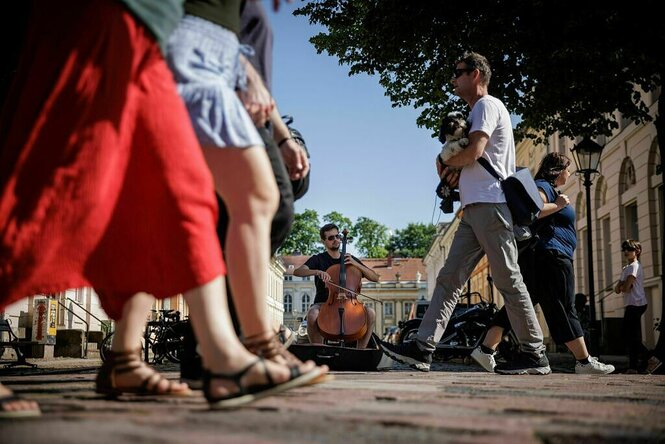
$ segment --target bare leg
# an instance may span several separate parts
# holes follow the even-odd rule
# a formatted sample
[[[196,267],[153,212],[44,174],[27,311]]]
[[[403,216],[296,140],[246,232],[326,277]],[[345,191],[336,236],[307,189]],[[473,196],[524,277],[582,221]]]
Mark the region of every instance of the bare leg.
[[[225,288],[223,278],[219,277],[210,282],[187,292],[183,294],[190,309],[190,319],[198,340],[204,367],[214,373],[235,373],[245,368],[257,358],[248,352],[240,342],[234,331],[228,310]],[[273,381],[280,383],[288,380],[290,376],[290,370],[285,366],[266,360],[267,369]],[[211,396],[223,396],[237,390],[236,385],[228,381],[213,379],[211,383]],[[261,366],[254,366],[242,380],[243,385],[267,382]],[[306,371],[314,367],[312,363]]]
[[[375,319],[376,317],[374,310],[370,308],[366,307],[367,313],[368,328],[367,332],[358,342],[358,349],[365,349],[368,344],[373,332]]]
[[[267,154],[263,147],[235,148],[212,148],[204,147],[203,152],[214,177],[216,188],[226,204],[229,215],[229,225],[225,247],[225,255],[231,284],[233,287],[234,301],[245,337],[250,337],[273,330],[267,314],[265,296],[268,269],[270,258],[270,227],[272,218],[277,208],[279,196],[277,187]]]
[[[589,354],[582,336],[571,341],[564,343],[574,356],[576,360],[584,359],[589,357]]]
[[[216,188],[226,205],[229,216],[229,224],[226,236],[225,255],[231,284],[233,288],[234,302],[245,339],[254,344],[258,341],[262,345],[251,349],[254,353],[267,356],[281,364],[296,364],[301,372],[307,372],[316,366],[312,361],[301,365],[298,359],[285,353],[271,353],[276,350],[270,346],[277,332],[268,317],[265,293],[267,287],[270,256],[270,227],[279,202],[279,192],[269,159],[264,148],[255,146],[247,148],[229,148],[203,147],[203,153],[213,174]]]
[[[502,327],[496,326],[492,326],[487,332],[483,344],[484,346],[490,348],[495,351],[502,339],[504,331]]]
[[[135,350],[140,346],[142,334],[145,326],[148,313],[154,301],[154,297],[146,293],[137,293],[125,303],[121,319],[117,321],[112,343],[111,350],[115,352],[124,352]],[[115,373],[114,378],[117,388],[128,388],[141,386],[145,380],[156,372],[146,364],[131,371]],[[187,384],[162,379],[156,387],[156,391],[184,392],[189,391]]]
[[[307,314],[307,330],[308,334],[309,342],[313,344],[323,344],[323,337],[320,333],[317,325],[317,321],[320,309],[320,304],[316,304],[311,306]]]

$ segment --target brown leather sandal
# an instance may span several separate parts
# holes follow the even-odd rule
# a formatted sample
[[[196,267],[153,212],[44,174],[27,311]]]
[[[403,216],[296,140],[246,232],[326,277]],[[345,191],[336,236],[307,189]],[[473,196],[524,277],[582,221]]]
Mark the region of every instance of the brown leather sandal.
[[[109,352],[109,359],[101,366],[96,379],[96,393],[112,396],[118,396],[124,394],[146,395],[157,396],[191,396],[192,390],[173,390],[174,384],[171,380],[166,390],[159,390],[159,384],[167,379],[150,367],[140,358],[140,350],[135,350],[119,352]],[[116,375],[134,371],[142,367],[149,367],[153,372],[148,376],[144,378],[139,386],[131,387],[118,387],[116,383]]]
[[[280,333],[264,332],[243,339],[242,343],[248,351],[260,357],[271,360],[278,363],[283,363],[277,358],[281,358],[288,367],[292,369],[299,369],[304,363],[298,358],[287,350],[280,340]],[[315,384],[331,380],[333,376],[327,374],[328,370],[327,367],[317,366],[311,371],[318,371],[318,376],[311,381],[310,384]]]
[[[235,373],[213,373],[204,368],[203,373],[203,391],[211,409],[216,410],[236,408],[262,398],[273,395],[298,387],[313,384],[316,379],[320,377],[317,367],[302,375],[297,366],[290,367],[290,375],[288,380],[280,383],[274,381],[266,365],[263,357],[258,357],[240,371]],[[224,396],[213,396],[211,392],[211,380],[225,380],[234,383],[237,391]],[[260,363],[266,383],[262,383],[250,385],[243,385],[241,380],[248,372]]]

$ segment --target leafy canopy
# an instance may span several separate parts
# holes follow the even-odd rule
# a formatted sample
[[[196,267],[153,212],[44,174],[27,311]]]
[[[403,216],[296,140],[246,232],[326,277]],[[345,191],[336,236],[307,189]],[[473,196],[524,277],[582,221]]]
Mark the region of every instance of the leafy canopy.
[[[652,91],[661,85],[665,69],[665,29],[655,1],[642,1],[639,8],[630,3],[514,0],[453,2],[436,0],[313,0],[297,10],[294,14],[308,16],[311,23],[323,25],[328,30],[313,37],[311,41],[319,53],[324,51],[350,66],[350,74],[365,73],[377,76],[394,106],[413,106],[422,110],[417,123],[435,131],[443,114],[453,110],[464,110],[465,105],[452,94],[450,80],[456,59],[467,49],[487,56],[493,70],[489,93],[503,100],[510,112],[522,117],[517,133],[527,128],[535,130],[539,141],[555,132],[567,137],[607,135],[618,125],[615,109],[625,118],[641,123],[651,120],[644,97],[639,90]]]
[[[323,224],[319,219],[318,212],[308,209],[295,215],[295,219],[291,233],[278,252],[283,255],[291,255],[296,254],[311,255],[324,251],[320,241],[319,230],[324,223],[335,223],[341,230],[345,228],[349,229],[350,242],[354,244],[361,255],[365,257],[376,258],[386,257],[389,250],[402,257],[423,257],[426,253],[436,232],[435,226],[418,223],[411,223],[403,230],[397,230],[394,235],[390,237],[388,227],[368,217],[359,217],[356,223],[339,212],[333,211],[323,216]]]
[[[405,229],[396,231],[389,244],[388,248],[395,256],[404,257],[424,257],[427,253],[434,239],[437,230],[435,225],[419,223],[410,223]]]

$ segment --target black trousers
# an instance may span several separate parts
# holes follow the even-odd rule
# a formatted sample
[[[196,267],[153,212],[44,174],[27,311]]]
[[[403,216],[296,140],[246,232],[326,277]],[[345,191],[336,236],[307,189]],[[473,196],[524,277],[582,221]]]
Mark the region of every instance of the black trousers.
[[[540,305],[552,337],[556,344],[562,345],[580,337],[584,337],[584,332],[574,306],[574,274],[572,260],[553,250],[547,250],[543,252],[536,252],[532,250],[526,250],[520,256],[518,263],[533,305]],[[510,328],[510,324],[505,307],[502,307],[493,320],[492,325],[496,325],[506,329]]]
[[[623,323],[623,331],[629,358],[629,369],[640,370],[639,366],[643,366],[647,358],[649,351],[642,342],[641,327],[641,317],[646,312],[647,304],[640,306],[629,305],[625,307]]]

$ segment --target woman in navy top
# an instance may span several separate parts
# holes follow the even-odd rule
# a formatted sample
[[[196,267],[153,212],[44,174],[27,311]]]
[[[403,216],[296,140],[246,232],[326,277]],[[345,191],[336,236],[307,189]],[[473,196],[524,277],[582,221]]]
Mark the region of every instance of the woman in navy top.
[[[565,344],[577,360],[574,372],[585,374],[607,374],[615,371],[613,366],[604,364],[589,355],[584,339],[584,332],[579,321],[574,305],[575,290],[574,285],[573,256],[577,244],[575,224],[576,219],[574,210],[570,205],[569,197],[559,193],[555,188],[565,184],[570,175],[569,169],[570,161],[566,156],[558,153],[549,153],[543,159],[535,178],[544,205],[538,219],[531,228],[538,238],[534,250],[527,250],[520,258],[520,267],[531,298],[534,305],[540,304],[552,337],[557,345]],[[497,315],[482,345],[473,351],[471,356],[486,369],[492,371],[494,364],[494,353],[505,331],[511,326],[504,308]]]

